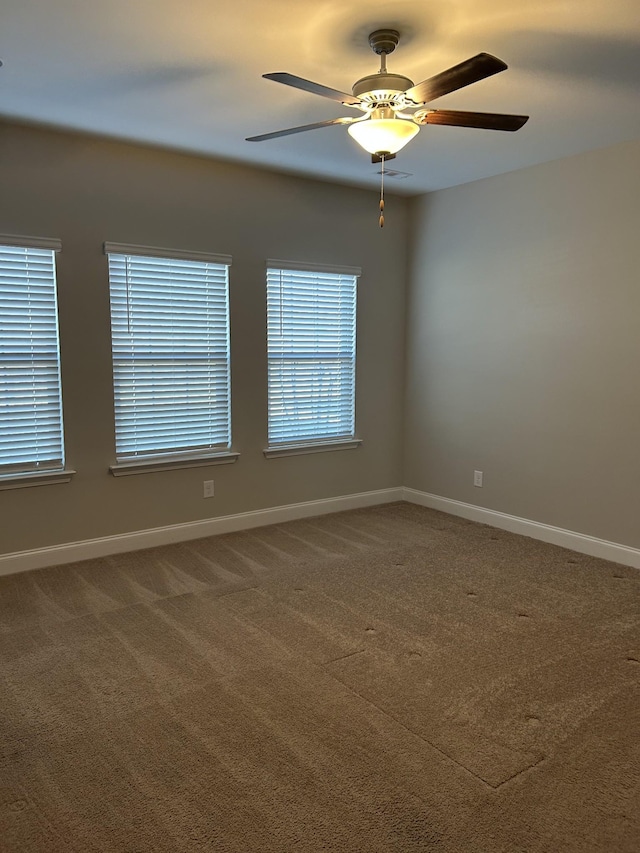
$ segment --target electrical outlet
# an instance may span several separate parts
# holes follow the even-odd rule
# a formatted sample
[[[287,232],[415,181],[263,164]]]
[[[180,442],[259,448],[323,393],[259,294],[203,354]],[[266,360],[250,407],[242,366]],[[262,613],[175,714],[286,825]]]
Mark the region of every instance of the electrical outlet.
[[[209,480],[207,481],[203,481],[203,498],[209,498],[214,497],[214,480]]]
[[[483,471],[474,470],[474,487],[483,487]]]

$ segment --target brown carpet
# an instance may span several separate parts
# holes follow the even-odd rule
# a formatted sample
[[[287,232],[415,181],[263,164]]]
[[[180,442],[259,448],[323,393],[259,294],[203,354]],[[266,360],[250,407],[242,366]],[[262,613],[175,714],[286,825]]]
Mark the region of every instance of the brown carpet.
[[[519,853],[637,853],[640,849],[640,572],[407,504],[392,504],[0,578],[0,635],[2,679],[0,702],[0,850],[6,853],[214,851],[218,853],[356,852]]]

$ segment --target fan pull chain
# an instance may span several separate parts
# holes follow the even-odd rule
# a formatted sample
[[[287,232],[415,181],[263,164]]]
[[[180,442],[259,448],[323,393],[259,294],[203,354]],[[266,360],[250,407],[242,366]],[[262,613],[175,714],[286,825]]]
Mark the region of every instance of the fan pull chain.
[[[384,228],[384,205],[385,207],[384,198],[384,177],[385,155],[381,153],[381,190],[379,206],[380,211],[379,224],[380,228]]]

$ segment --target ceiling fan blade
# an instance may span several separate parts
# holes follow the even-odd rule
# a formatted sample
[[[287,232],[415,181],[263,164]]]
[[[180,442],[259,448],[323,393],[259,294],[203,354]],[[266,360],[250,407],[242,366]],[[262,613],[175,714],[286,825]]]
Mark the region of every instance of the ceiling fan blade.
[[[347,124],[363,120],[359,117],[344,117],[335,119],[304,125],[264,134],[247,138],[245,141],[259,142],[282,137],[298,133],[334,125]]]
[[[448,110],[430,110],[425,112],[425,116],[414,116],[414,120],[419,124],[428,124],[487,129],[505,131],[518,131],[528,120],[528,116],[460,111]]]
[[[504,62],[487,53],[481,53],[418,84],[405,92],[405,96],[417,105],[430,102],[444,95],[486,78],[504,70],[508,67]]]
[[[298,89],[328,98],[349,106],[360,106],[361,100],[351,95],[284,72],[279,72],[261,75],[266,79],[272,80]]]

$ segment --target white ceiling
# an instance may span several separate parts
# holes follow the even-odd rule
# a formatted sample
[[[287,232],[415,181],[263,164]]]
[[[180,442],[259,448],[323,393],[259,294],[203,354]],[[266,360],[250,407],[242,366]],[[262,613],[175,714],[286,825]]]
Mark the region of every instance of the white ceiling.
[[[389,58],[389,69],[410,77],[416,83],[484,50],[507,62],[509,70],[439,99],[433,106],[467,110],[528,114],[531,120],[517,134],[427,125],[390,166],[411,176],[393,181],[394,192],[416,193],[458,184],[640,136],[640,0],[310,0],[21,0],[3,0],[0,23],[0,116],[109,135],[361,186],[378,186],[378,169],[348,135],[345,127],[335,126],[261,143],[244,142],[246,136],[357,113],[329,100],[262,79],[262,73],[284,71],[348,92],[356,79],[379,70],[378,59],[368,47],[369,31],[392,26],[401,32],[400,46]]]

